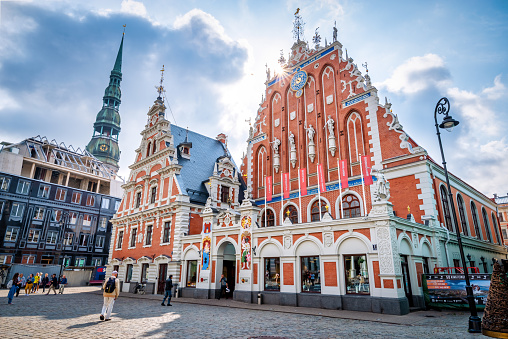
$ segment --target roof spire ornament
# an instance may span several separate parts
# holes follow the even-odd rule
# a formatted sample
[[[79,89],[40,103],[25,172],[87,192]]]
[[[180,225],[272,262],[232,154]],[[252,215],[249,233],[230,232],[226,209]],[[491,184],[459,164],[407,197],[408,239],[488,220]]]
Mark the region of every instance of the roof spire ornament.
[[[320,47],[321,37],[318,32],[319,27],[318,26],[315,30],[315,34],[312,40],[315,45],[316,50]]]
[[[300,9],[298,7],[297,10],[294,15],[295,15],[295,17],[293,25],[293,36],[297,43],[304,39],[304,29],[305,23],[304,23],[302,18],[299,14]]]
[[[164,72],[164,66],[163,64],[161,71],[160,69],[161,75],[161,77],[159,86],[155,86],[156,90],[157,88],[158,95],[157,99],[163,101],[162,96],[165,91],[164,86],[163,88]]]
[[[338,31],[336,27],[336,21],[334,22],[333,33],[333,42],[336,42],[337,40],[337,35]]]
[[[284,56],[283,49],[281,49],[280,52],[280,56],[278,60],[278,62],[281,66],[286,63],[286,60]]]

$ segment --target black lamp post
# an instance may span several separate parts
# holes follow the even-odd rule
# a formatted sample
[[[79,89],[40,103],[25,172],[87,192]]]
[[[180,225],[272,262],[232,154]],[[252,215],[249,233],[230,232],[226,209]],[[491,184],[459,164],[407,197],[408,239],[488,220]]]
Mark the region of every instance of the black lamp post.
[[[434,116],[435,120],[436,134],[437,134],[440,148],[446,181],[452,213],[454,226],[456,233],[458,245],[463,267],[465,277],[467,298],[471,315],[469,318],[469,327],[468,331],[474,333],[481,333],[481,320],[478,316],[472,288],[470,285],[469,275],[467,267],[460,233],[457,220],[449,179],[444,153],[441,140],[439,127],[450,131],[460,123],[449,115],[450,105],[447,98],[443,97],[438,102],[436,106]],[[444,116],[442,123],[438,125],[437,118],[437,114],[443,114]]]

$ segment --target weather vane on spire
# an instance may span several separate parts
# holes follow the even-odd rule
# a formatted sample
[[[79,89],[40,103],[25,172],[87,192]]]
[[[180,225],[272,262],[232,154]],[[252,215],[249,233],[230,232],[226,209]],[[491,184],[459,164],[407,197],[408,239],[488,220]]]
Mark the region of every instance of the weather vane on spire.
[[[315,31],[315,34],[313,38],[313,41],[317,50],[318,46],[319,47],[321,41],[321,37],[318,32],[319,27],[317,27]]]
[[[155,86],[155,89],[156,87],[158,94],[158,98],[156,99],[162,100],[162,93],[165,92],[163,85],[164,75],[164,66],[163,64],[161,71],[161,77],[159,86]]]
[[[123,25],[124,30],[123,31],[123,35],[125,35],[125,32],[126,24]]]
[[[284,56],[283,49],[281,49],[280,52],[280,56],[278,60],[278,62],[281,66],[285,64],[286,62],[286,60]]]
[[[295,18],[293,25],[294,25],[293,32],[293,36],[296,41],[299,42],[303,40],[304,30],[305,23],[304,23],[302,18],[299,14],[300,9],[298,7],[295,13],[294,12]]]

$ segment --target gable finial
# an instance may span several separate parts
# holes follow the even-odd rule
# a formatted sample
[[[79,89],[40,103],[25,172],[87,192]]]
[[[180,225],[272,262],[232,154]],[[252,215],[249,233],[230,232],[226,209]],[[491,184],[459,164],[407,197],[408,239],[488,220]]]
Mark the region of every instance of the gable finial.
[[[295,13],[295,17],[293,25],[294,26],[293,31],[293,36],[296,41],[299,42],[303,40],[304,30],[305,23],[304,23],[302,18],[299,14],[300,9],[298,7]]]
[[[125,35],[125,31],[126,25],[125,23],[123,26],[124,30],[123,28],[123,35]]]
[[[161,77],[159,86],[156,86],[156,87],[158,94],[157,100],[163,100],[162,97],[162,95],[165,91],[163,86],[164,74],[164,66],[163,64],[161,71]]]

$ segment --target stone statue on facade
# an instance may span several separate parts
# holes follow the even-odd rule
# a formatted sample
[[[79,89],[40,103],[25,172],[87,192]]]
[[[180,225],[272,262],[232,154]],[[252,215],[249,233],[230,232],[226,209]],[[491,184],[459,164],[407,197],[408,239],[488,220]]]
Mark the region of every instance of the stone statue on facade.
[[[310,126],[307,128],[305,128],[307,132],[308,138],[308,153],[309,157],[311,160],[311,162],[314,162],[314,159],[316,154],[315,145],[314,141],[315,131],[312,125],[308,125]]]
[[[292,165],[292,166],[294,169],[297,161],[297,154],[295,141],[294,136],[294,134],[290,131],[288,139],[289,139],[290,147],[290,161]]]
[[[329,150],[332,154],[332,156],[335,156],[335,152],[337,148],[336,146],[336,142],[334,132],[334,121],[331,116],[332,115],[329,115],[325,125],[324,128],[328,128],[329,133],[328,138],[328,148]]]
[[[274,153],[273,156],[273,166],[276,172],[277,174],[280,166],[280,162],[279,147],[281,143],[281,142],[278,138],[274,138],[274,140],[275,141],[271,142]]]
[[[378,170],[373,168],[372,173],[377,179],[374,186],[373,194],[374,202],[388,201],[390,197],[390,185],[388,181],[386,179],[382,170]]]

